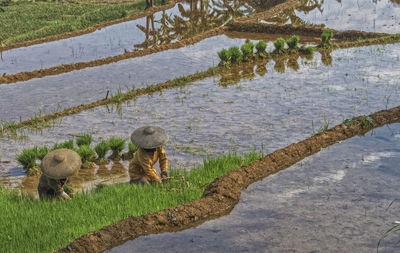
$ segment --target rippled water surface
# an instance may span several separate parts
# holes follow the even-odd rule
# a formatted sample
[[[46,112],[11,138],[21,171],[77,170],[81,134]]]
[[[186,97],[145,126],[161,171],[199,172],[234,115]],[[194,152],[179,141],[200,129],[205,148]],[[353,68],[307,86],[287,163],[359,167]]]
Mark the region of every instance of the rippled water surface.
[[[23,176],[23,170],[13,159],[23,148],[46,144],[50,146],[57,142],[61,142],[81,133],[91,133],[95,140],[116,136],[128,138],[131,132],[138,127],[149,124],[163,127],[170,136],[170,141],[165,147],[172,167],[191,166],[200,163],[205,156],[219,154],[230,151],[241,153],[255,149],[268,153],[308,137],[325,125],[333,126],[340,123],[345,119],[400,105],[399,69],[396,63],[400,47],[396,45],[366,47],[332,51],[332,65],[325,65],[319,53],[311,60],[302,59],[270,62],[238,71],[234,68],[231,74],[202,80],[182,88],[166,90],[151,96],[141,96],[134,101],[118,106],[101,107],[64,118],[60,124],[51,129],[45,129],[40,133],[26,132],[27,138],[22,140],[2,139],[0,147],[1,160],[7,160],[11,163],[0,164],[4,176]]]
[[[394,124],[377,129],[363,137],[355,137],[342,143],[336,144],[280,172],[250,186],[242,192],[241,200],[229,215],[205,223],[195,228],[179,232],[139,237],[109,251],[114,253],[123,252],[310,252],[376,252],[378,242],[384,232],[394,226],[394,221],[399,220],[400,202],[399,184],[400,178],[400,124]],[[400,252],[399,233],[395,232],[385,238],[379,248],[379,252]]]
[[[308,24],[322,24],[329,28],[340,30],[358,30],[370,32],[400,33],[400,2],[396,0],[314,0],[301,0],[296,8],[286,11],[279,15],[266,21],[282,23],[289,23],[301,25]]]
[[[161,11],[146,17],[106,27],[91,33],[76,37],[20,48],[9,50],[1,53],[0,62],[0,73],[14,74],[20,72],[31,71],[69,63],[84,62],[116,55],[122,54],[126,51],[138,50],[172,42],[190,37],[201,32],[220,26],[231,17],[235,17],[250,14],[255,10],[246,3],[237,1],[204,1],[200,0],[198,1],[190,1],[178,3],[172,8],[165,11]]]
[[[90,103],[105,97],[108,91],[115,93],[120,89],[124,92],[128,89],[144,87],[148,85],[166,81],[177,77],[192,74],[198,71],[202,71],[217,65],[219,61],[217,52],[223,48],[227,48],[234,45],[239,46],[244,43],[246,38],[254,40],[262,39],[269,42],[269,51],[273,48],[272,41],[276,39],[278,35],[273,36],[260,34],[236,33],[227,33],[226,35],[216,36],[187,47],[171,50],[136,58],[129,59],[114,63],[97,67],[88,68],[81,70],[55,76],[50,76],[12,84],[0,84],[0,120],[11,120],[16,121],[25,120],[39,112],[46,114],[65,108]]]

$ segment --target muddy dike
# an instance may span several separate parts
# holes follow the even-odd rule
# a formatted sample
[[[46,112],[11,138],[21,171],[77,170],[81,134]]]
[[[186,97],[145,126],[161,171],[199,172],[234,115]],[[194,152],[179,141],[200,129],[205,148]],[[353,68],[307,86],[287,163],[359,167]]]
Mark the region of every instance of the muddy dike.
[[[309,36],[320,37],[323,31],[328,28],[316,25],[308,25],[304,26],[288,24],[275,24],[259,23],[245,22],[247,23],[239,22],[231,22],[228,27],[229,27],[228,31],[245,32],[265,33],[274,34],[293,34],[305,36]],[[340,31],[333,29],[331,29],[334,35],[334,39],[339,40],[343,40],[356,41],[360,39],[366,39],[377,38],[381,37],[392,36],[391,34],[381,33],[367,32],[352,30],[344,31]]]
[[[368,116],[362,116],[354,118],[307,139],[278,150],[247,166],[243,166],[232,171],[225,175],[214,180],[206,189],[201,198],[182,205],[143,215],[139,217],[130,217],[82,236],[57,252],[101,252],[119,245],[129,240],[145,235],[179,231],[196,226],[208,220],[228,214],[239,201],[242,189],[246,189],[249,185],[290,166],[313,154],[317,153],[322,149],[339,142],[358,135],[364,135],[373,129],[388,124],[400,122],[400,106],[391,109],[379,111]]]
[[[0,84],[14,83],[18,82],[27,81],[34,78],[39,78],[47,76],[57,75],[77,70],[109,64],[117,62],[123,60],[131,58],[140,57],[167,50],[172,49],[176,49],[188,46],[196,43],[200,41],[214,36],[223,34],[227,27],[220,27],[208,31],[190,38],[168,44],[161,45],[146,49],[129,52],[115,56],[96,60],[88,62],[82,62],[78,63],[66,64],[45,69],[36,70],[31,72],[21,72],[16,74],[10,75],[5,75],[0,77]]]
[[[160,6],[156,6],[149,8],[145,11],[134,14],[128,17],[110,21],[100,23],[94,26],[85,29],[79,30],[57,35],[41,38],[29,41],[4,45],[0,44],[0,52],[16,48],[23,47],[27,47],[32,45],[44,43],[68,38],[75,37],[86,34],[91,33],[102,28],[113,25],[141,18],[151,15],[157,12],[166,10],[172,8],[176,3],[183,2],[183,0],[169,0],[168,4]],[[117,3],[123,3],[122,1]]]

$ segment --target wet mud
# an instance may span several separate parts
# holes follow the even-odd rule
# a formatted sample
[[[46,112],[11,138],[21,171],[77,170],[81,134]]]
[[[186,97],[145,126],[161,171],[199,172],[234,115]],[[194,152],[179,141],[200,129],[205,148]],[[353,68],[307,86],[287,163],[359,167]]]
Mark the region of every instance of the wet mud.
[[[239,201],[242,189],[246,189],[251,184],[288,167],[317,152],[324,148],[357,135],[363,135],[375,128],[388,124],[396,123],[400,122],[400,107],[396,107],[391,109],[377,112],[368,116],[373,120],[374,124],[373,129],[368,125],[354,124],[349,126],[343,123],[314,136],[276,151],[249,165],[236,169],[221,177],[213,181],[206,189],[201,199],[195,200],[186,204],[162,210],[158,212],[146,214],[139,217],[130,217],[98,230],[89,233],[75,240],[69,245],[57,252],[98,252],[110,249],[127,241],[144,235],[168,232],[179,231],[191,227],[193,227],[206,221],[229,213]],[[361,121],[363,118],[356,118]]]
[[[397,165],[400,161],[400,123],[379,127],[363,136],[358,136],[333,145],[313,155],[278,173],[252,184],[247,189],[242,190],[240,200],[229,215],[205,222],[201,225],[183,231],[143,236],[127,242],[106,252],[111,253],[140,252],[188,252],[197,253],[208,252],[212,253],[223,252],[350,252],[354,253],[377,252],[377,245],[384,232],[393,226],[398,217],[400,207],[398,185],[400,174]],[[398,233],[392,233],[382,241],[378,252],[400,252],[400,245],[398,241]]]

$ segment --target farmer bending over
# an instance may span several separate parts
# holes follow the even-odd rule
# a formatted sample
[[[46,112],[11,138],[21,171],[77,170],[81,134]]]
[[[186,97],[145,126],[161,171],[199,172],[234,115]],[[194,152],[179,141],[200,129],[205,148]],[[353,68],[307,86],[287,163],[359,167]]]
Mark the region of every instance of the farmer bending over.
[[[81,159],[79,155],[74,151],[67,149],[58,149],[48,153],[43,159],[41,165],[42,174],[39,181],[38,188],[39,196],[41,199],[44,197],[62,199],[70,199],[70,196],[66,193],[64,191],[63,187],[66,182],[68,177],[72,176],[81,166]]]
[[[167,167],[168,161],[164,150],[162,147],[169,139],[164,130],[158,127],[146,126],[136,129],[131,136],[131,141],[140,148],[135,152],[133,160],[130,162],[129,169],[130,183],[136,183],[149,184],[149,182],[161,182],[161,181],[157,174],[156,169],[152,166],[159,160],[161,172],[161,177],[163,180],[168,177],[167,172],[168,168]]]

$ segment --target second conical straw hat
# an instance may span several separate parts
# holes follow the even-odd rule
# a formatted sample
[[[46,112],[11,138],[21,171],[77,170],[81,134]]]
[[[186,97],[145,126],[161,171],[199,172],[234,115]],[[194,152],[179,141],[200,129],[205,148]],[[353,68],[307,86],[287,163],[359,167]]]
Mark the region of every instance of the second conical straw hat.
[[[136,129],[131,135],[131,141],[136,145],[142,148],[148,149],[153,148],[155,148],[164,145],[169,139],[168,135],[166,133],[162,128],[153,126],[146,126]]]

